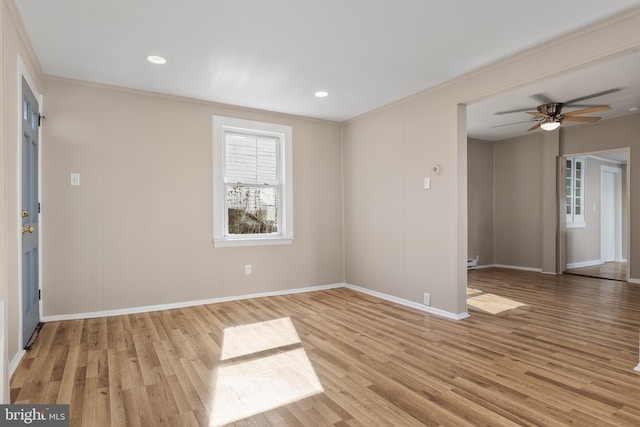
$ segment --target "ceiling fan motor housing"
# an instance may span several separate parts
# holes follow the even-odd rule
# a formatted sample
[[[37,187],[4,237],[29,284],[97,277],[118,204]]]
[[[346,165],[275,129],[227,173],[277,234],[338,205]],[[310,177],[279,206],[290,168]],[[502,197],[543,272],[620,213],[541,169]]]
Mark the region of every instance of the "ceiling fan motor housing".
[[[560,116],[562,108],[564,105],[564,103],[547,103],[549,104],[544,104],[537,107],[538,112],[545,115],[552,117]]]

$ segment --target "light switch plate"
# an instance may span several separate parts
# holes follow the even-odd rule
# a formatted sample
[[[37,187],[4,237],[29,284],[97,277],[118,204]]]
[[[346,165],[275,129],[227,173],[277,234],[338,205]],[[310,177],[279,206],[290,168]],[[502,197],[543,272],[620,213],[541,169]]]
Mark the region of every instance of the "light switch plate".
[[[70,185],[73,186],[79,186],[80,184],[80,173],[71,173],[70,176]]]

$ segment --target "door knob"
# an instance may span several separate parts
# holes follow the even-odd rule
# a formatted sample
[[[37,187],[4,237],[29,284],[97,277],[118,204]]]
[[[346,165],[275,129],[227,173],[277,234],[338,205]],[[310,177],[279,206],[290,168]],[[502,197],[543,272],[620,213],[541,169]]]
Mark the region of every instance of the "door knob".
[[[32,233],[36,230],[35,229],[34,226],[28,226],[30,227],[24,226],[22,226],[22,234],[27,233],[25,232]]]
[[[29,215],[28,211],[24,210],[22,210],[22,216],[23,218],[27,218]]]

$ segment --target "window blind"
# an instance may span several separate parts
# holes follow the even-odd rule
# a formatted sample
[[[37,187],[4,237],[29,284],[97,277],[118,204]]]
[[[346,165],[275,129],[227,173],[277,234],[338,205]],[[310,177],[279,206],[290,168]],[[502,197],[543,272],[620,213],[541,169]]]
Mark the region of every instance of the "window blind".
[[[279,142],[278,138],[268,137],[260,137],[231,133],[225,133],[225,182],[229,184],[277,185],[279,184],[278,171],[278,161]]]

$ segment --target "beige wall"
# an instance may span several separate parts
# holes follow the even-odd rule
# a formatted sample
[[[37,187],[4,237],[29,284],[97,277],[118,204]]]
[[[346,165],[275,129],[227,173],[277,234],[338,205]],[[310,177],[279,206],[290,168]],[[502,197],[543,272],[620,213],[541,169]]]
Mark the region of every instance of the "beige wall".
[[[44,89],[46,122],[43,128],[43,270],[44,316],[63,315],[196,300],[338,283],[343,282],[341,164],[341,137],[339,124],[272,113],[253,111],[68,81],[44,79]],[[212,114],[232,116],[293,126],[293,153],[295,241],[292,245],[242,248],[214,248],[212,241]],[[80,172],[80,187],[70,187],[68,177],[71,172]],[[244,264],[252,264],[253,275],[244,275]]]
[[[418,97],[398,106],[377,112],[346,124],[344,134],[346,276],[349,283],[415,302],[422,302],[424,293],[430,293],[433,307],[455,314],[464,313],[465,307],[459,307],[451,292],[457,293],[457,278],[452,284],[448,279],[466,273],[466,262],[460,265],[459,258],[466,259],[466,181],[462,193],[458,192],[460,168],[457,150],[452,150],[449,144],[457,144],[458,137],[457,128],[458,114],[457,105],[451,105],[442,119],[442,127],[431,118],[442,114],[438,106],[425,97]],[[464,228],[459,228],[457,211],[459,207],[465,211]],[[466,138],[461,156],[464,161],[462,175],[466,177]],[[460,233],[465,242],[465,253],[459,254],[458,238]],[[425,128],[434,130],[431,143],[423,137]],[[425,177],[431,177],[431,190],[425,190],[422,185]],[[432,174],[432,167],[438,163],[443,167],[439,175]],[[459,194],[464,197],[465,207],[460,206]]]
[[[345,240],[359,243],[346,245],[346,273],[349,283],[372,288],[380,292],[401,296],[400,286],[404,281],[404,237],[403,232],[405,228],[404,185],[402,125],[400,113],[383,111],[375,116],[379,119],[373,121],[370,126],[362,126],[357,122],[345,129],[344,139],[351,142],[344,147],[345,203]],[[384,261],[384,265],[372,266],[371,260]],[[369,152],[368,157],[361,157],[361,152]],[[367,223],[370,227],[360,226]]]
[[[457,314],[466,311],[467,201],[466,136],[460,129],[465,114],[459,114],[459,104],[468,104],[528,83],[588,65],[614,55],[630,52],[640,45],[640,8],[628,13],[540,47],[527,51],[488,67],[348,122],[344,131],[344,146],[345,196],[347,200],[354,198],[359,201],[345,206],[345,228],[346,281],[420,303],[424,292],[431,293],[433,307]],[[508,259],[514,263],[541,266],[541,252],[555,251],[556,241],[545,234],[544,247],[532,251],[531,256]],[[443,174],[432,179],[432,190],[422,190],[422,178],[427,176],[434,161],[443,165]],[[545,218],[557,218],[555,207],[545,202]],[[545,150],[545,170],[555,167],[555,159]],[[538,179],[538,184],[549,194],[549,182]],[[380,155],[388,156],[381,169],[377,167]],[[531,247],[540,247],[542,239],[531,241]],[[499,241],[496,235],[496,262],[500,262],[498,251]],[[380,200],[389,194],[393,195],[388,201]]]
[[[542,269],[542,248],[542,134],[538,132],[521,137],[495,142],[495,264],[537,269]]]
[[[494,142],[495,192],[495,264],[552,271],[544,268],[543,255],[554,251],[557,211],[557,199],[554,191],[543,191],[545,175],[552,175],[551,180],[555,185],[555,174],[553,164],[559,152],[555,148],[544,157],[548,146],[547,133],[538,132],[527,136]],[[597,148],[596,152],[624,148],[621,139],[629,143],[640,136],[639,115],[595,124],[563,128],[558,135],[561,142],[561,154],[588,154],[590,149]],[[620,166],[590,158],[587,164],[587,228],[566,229],[566,263],[589,261],[600,259],[600,218],[599,214],[600,188],[600,165]],[[627,253],[627,213],[626,183],[627,171],[625,166],[622,173],[623,208],[622,247],[623,255]],[[469,175],[473,170],[473,161],[478,155],[470,156]],[[542,206],[546,203],[554,205],[546,211],[548,218],[544,218],[545,210]],[[590,139],[584,136],[596,134],[597,142],[589,143]],[[472,230],[470,203],[469,215],[470,243]],[[550,234],[549,243],[543,243],[545,233]],[[631,215],[631,227],[636,223]],[[543,172],[546,163],[548,172]],[[597,211],[592,211],[595,202]],[[470,142],[470,154],[473,146]],[[470,186],[473,180],[469,178]]]
[[[640,115],[636,115],[630,117],[598,123],[588,126],[577,126],[566,129],[562,140],[561,151],[563,155],[570,155],[629,148],[630,154],[628,161],[627,170],[630,188],[628,204],[629,220],[629,242],[628,246],[629,275],[631,279],[640,280],[640,217],[633,214],[640,209],[640,198],[633,189],[640,188],[640,176],[633,174],[634,165],[640,164]]]
[[[468,159],[467,171],[468,195],[468,259],[479,256],[479,265],[491,265],[495,263],[494,254],[494,142],[468,139],[467,155]]]
[[[20,241],[18,228],[20,211],[18,185],[19,168],[18,159],[20,149],[18,123],[19,100],[21,96],[21,87],[18,83],[19,62],[18,55],[23,60],[24,70],[32,79],[36,87],[36,95],[39,90],[39,66],[32,52],[20,20],[14,3],[9,0],[3,0],[2,7],[3,42],[2,61],[2,142],[3,152],[2,156],[3,166],[2,181],[2,226],[2,275],[0,290],[6,298],[6,345],[9,361],[14,361],[20,349],[21,332],[20,327],[20,266],[19,261]]]

